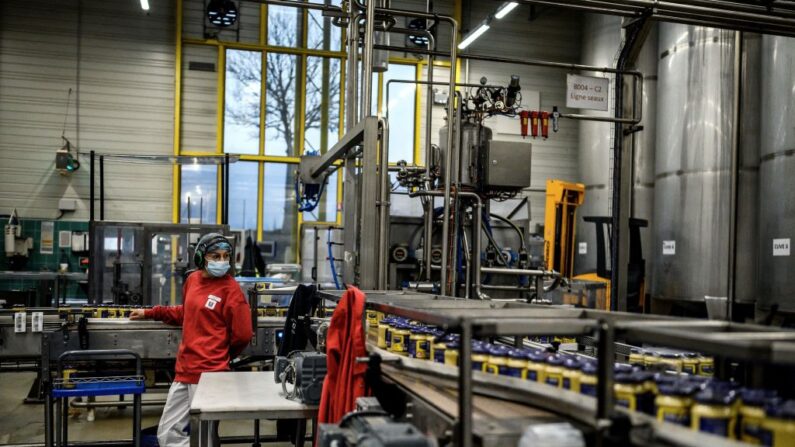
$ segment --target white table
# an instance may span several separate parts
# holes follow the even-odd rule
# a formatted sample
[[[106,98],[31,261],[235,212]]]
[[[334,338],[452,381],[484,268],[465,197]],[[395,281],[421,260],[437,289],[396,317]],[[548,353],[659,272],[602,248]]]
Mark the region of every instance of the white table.
[[[302,447],[306,430],[305,419],[313,419],[313,435],[316,431],[318,406],[305,404],[283,397],[282,385],[274,381],[274,372],[269,372],[225,372],[203,373],[197,387],[190,406],[191,422],[191,446],[196,447],[208,446],[213,442],[212,429],[212,422],[221,420],[300,419],[305,420],[298,425],[298,445]]]

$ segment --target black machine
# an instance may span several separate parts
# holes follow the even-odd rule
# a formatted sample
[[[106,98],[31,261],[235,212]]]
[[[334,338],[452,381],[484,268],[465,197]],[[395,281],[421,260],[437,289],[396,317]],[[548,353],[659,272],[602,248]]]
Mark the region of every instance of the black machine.
[[[343,417],[339,424],[321,424],[318,433],[318,446],[323,447],[337,446],[342,447],[431,447],[437,445],[411,424],[395,421],[383,411],[375,410],[365,410],[350,413]]]

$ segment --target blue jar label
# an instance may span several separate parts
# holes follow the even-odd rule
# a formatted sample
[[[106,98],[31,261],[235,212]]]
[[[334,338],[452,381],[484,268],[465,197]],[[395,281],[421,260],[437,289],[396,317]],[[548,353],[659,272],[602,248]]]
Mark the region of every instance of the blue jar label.
[[[538,381],[538,372],[534,370],[528,370],[526,378],[528,380],[534,381]]]
[[[558,386],[560,383],[560,378],[556,376],[550,376],[548,377],[547,377],[545,382],[549,385],[556,386]]]
[[[663,420],[665,421],[684,426],[690,426],[690,418],[688,412],[672,412],[668,411],[663,413]]]
[[[581,384],[580,389],[580,393],[584,395],[593,396],[591,397],[596,397],[597,393],[596,386],[592,384]]]
[[[500,374],[503,375],[511,377],[521,378],[522,369],[520,368],[506,367],[500,367]]]
[[[724,437],[727,437],[729,433],[729,420],[724,418],[718,418],[700,417],[699,420],[699,431],[716,435]]]
[[[434,361],[437,363],[444,363],[445,351],[444,349],[435,349],[434,352]]]

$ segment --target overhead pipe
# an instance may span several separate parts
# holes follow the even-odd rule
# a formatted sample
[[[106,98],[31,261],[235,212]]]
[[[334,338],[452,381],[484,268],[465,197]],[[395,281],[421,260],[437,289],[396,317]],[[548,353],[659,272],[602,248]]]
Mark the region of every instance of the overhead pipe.
[[[463,59],[512,64],[553,68],[570,71],[575,70],[592,71],[625,75],[633,77],[634,92],[636,107],[632,108],[638,113],[629,118],[617,117],[605,117],[588,115],[563,113],[559,116],[568,119],[590,121],[609,122],[627,124],[639,124],[642,120],[642,108],[639,104],[642,99],[643,83],[643,77],[640,72],[628,70],[618,70],[607,67],[600,67],[577,64],[563,63],[533,60],[525,60],[466,54],[459,57]],[[419,48],[413,48],[383,45],[375,45],[376,49],[432,55],[446,57],[448,53],[437,51],[430,51]]]
[[[776,3],[771,4],[769,9],[765,7],[718,0],[699,0],[687,3],[656,0],[568,0],[564,1],[544,0],[523,0],[528,4],[538,4],[583,10],[599,13],[606,13],[640,18],[645,16],[651,19],[693,24],[726,29],[732,29],[790,36],[795,36],[795,19],[792,15],[792,10],[772,9]],[[781,7],[793,7],[791,3],[780,3]]]

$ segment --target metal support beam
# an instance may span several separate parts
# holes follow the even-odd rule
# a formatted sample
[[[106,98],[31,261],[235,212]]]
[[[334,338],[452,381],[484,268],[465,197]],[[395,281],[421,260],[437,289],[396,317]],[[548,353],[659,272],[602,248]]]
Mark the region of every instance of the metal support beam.
[[[359,270],[358,286],[363,289],[374,289],[378,287],[380,253],[379,246],[376,242],[379,237],[380,228],[379,209],[379,183],[378,156],[380,140],[379,118],[372,116],[368,116],[361,121],[364,127],[363,140],[363,153],[361,167],[361,192],[359,196],[361,200],[360,231],[360,241],[358,245],[359,260],[358,264]]]
[[[348,151],[352,148],[361,144],[364,139],[365,127],[364,120],[355,125],[331,148],[325,153],[320,156],[318,162],[311,171],[311,177],[318,177],[336,161],[344,158]]]

